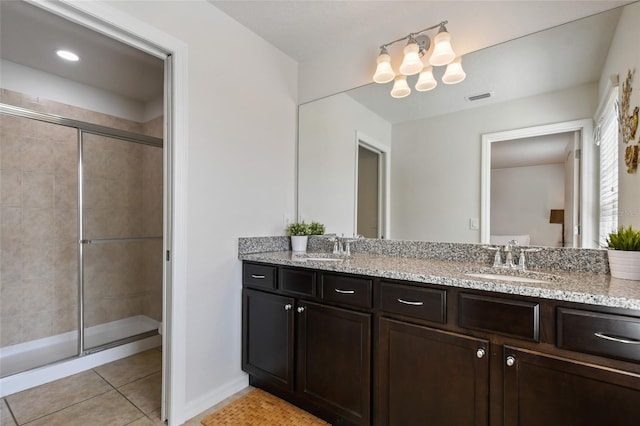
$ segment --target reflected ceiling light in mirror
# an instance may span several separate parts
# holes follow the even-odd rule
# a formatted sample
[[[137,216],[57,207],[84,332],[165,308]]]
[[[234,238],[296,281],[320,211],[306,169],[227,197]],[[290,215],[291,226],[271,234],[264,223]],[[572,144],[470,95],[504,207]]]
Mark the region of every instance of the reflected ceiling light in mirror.
[[[446,28],[447,20],[440,23],[382,45],[377,60],[377,66],[373,78],[376,83],[387,83],[396,78],[390,95],[395,98],[402,98],[408,96],[411,91],[405,77],[420,73],[415,87],[417,91],[426,91],[431,90],[437,86],[437,82],[434,77],[432,66],[441,66],[448,65],[443,77],[443,82],[447,84],[453,84],[463,81],[466,76],[461,64],[461,59],[456,57],[451,45],[451,37]],[[407,39],[407,43],[403,50],[403,60],[398,70],[397,77],[391,65],[391,58],[386,47]],[[438,28],[438,32],[434,39],[433,47],[429,36],[424,32]]]
[[[462,81],[466,78],[466,74],[463,69],[461,63],[461,58],[457,58],[447,65],[445,73],[442,78],[443,83],[448,84],[454,84],[458,83]]]
[[[391,91],[391,96],[395,98],[403,98],[407,96],[411,93],[411,89],[410,89],[406,80],[406,75],[400,75],[395,78],[393,87]]]
[[[433,89],[437,86],[437,82],[434,77],[432,72],[433,68],[430,66],[424,66],[420,74],[417,82],[415,86],[417,91],[428,91]]]
[[[434,39],[434,50],[429,59],[429,63],[434,66],[443,66],[448,64],[455,59],[456,55],[451,44],[451,36],[447,31],[444,23],[441,23],[438,33]]]

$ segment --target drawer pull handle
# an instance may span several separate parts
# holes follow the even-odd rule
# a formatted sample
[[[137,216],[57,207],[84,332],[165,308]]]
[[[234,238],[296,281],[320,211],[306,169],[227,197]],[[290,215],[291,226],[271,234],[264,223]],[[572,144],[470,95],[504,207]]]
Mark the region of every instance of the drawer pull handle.
[[[599,338],[616,342],[621,343],[627,344],[640,345],[640,340],[631,338],[626,338],[615,336],[608,335],[604,333],[600,332],[595,332],[594,335]]]
[[[253,274],[252,273],[251,278],[256,279],[265,279],[265,275],[259,275]]]
[[[355,294],[355,290],[346,290],[335,288],[334,291],[341,294]]]
[[[421,301],[409,301],[399,298],[397,298],[397,301],[403,304],[415,306],[422,306],[424,303]]]

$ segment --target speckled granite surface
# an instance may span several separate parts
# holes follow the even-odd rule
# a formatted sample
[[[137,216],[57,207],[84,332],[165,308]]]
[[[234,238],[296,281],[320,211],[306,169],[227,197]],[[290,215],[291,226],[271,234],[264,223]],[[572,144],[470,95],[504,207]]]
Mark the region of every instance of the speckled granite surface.
[[[318,260],[310,260],[282,250],[269,252],[240,253],[239,259],[264,262],[281,265],[298,266],[323,270],[426,283],[550,299],[630,309],[640,310],[640,281],[623,280],[612,278],[607,274],[587,272],[577,272],[547,269],[529,270],[525,278],[542,279],[548,282],[529,282],[509,281],[472,277],[464,274],[476,273],[518,274],[512,271],[494,270],[490,268],[492,256],[488,256],[485,262],[458,260],[431,259],[360,253],[355,253],[349,258],[338,262]],[[328,249],[318,253],[319,257],[327,256]],[[315,256],[314,252],[309,252],[307,256]]]
[[[353,253],[413,258],[465,262],[475,262],[492,265],[495,252],[485,249],[486,245],[478,244],[371,239],[359,239],[351,243]],[[562,248],[554,248],[544,247],[538,252],[526,253],[527,265],[528,269],[538,269],[583,272],[588,272],[598,274],[609,274],[609,269],[606,250]],[[273,237],[248,237],[239,239],[239,255],[254,253],[290,250],[290,238],[285,236]],[[315,252],[331,252],[334,244],[325,236],[310,236],[307,250]],[[516,247],[514,251],[514,261],[517,262],[520,248]]]

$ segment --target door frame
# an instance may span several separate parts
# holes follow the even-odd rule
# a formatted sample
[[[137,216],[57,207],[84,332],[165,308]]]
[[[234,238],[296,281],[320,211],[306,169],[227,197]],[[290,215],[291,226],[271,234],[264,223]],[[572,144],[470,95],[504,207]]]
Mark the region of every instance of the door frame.
[[[580,205],[575,207],[580,213],[580,237],[584,248],[591,248],[590,243],[594,241],[597,229],[593,227],[596,219],[593,206],[597,199],[596,195],[594,171],[596,170],[595,161],[595,151],[593,141],[593,119],[583,119],[517,129],[493,133],[482,134],[481,175],[481,197],[480,228],[481,244],[490,244],[490,209],[491,167],[491,148],[493,143],[510,140],[561,133],[578,132],[581,146],[580,189]]]
[[[355,139],[354,198],[354,208],[353,227],[354,233],[357,233],[358,201],[358,174],[359,148],[362,147],[378,154],[379,158],[378,168],[379,172],[378,185],[378,237],[389,238],[390,230],[390,164],[391,148],[360,131],[356,131]]]
[[[31,4],[162,59],[170,58],[169,72],[165,74],[164,125],[164,193],[163,197],[164,219],[164,235],[163,248],[170,257],[163,265],[163,324],[162,328],[163,348],[163,390],[162,416],[170,425],[182,423],[186,414],[185,408],[186,394],[186,291],[184,285],[172,285],[172,283],[187,283],[187,242],[186,218],[188,122],[187,71],[188,60],[186,44],[173,36],[101,2],[88,2],[69,0],[53,2],[41,0],[25,0]]]

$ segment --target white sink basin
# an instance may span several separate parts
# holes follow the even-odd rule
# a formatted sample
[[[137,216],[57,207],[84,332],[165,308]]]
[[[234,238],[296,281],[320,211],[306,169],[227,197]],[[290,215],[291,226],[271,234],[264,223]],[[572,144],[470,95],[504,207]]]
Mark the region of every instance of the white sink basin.
[[[331,254],[315,253],[308,253],[302,254],[292,254],[291,260],[296,261],[304,262],[308,261],[331,262],[342,262],[344,259],[344,257],[339,257],[335,255]]]
[[[481,278],[491,280],[495,280],[515,282],[536,283],[550,283],[551,281],[520,276],[504,275],[499,274],[483,273],[465,273],[465,275],[472,277]]]
[[[333,258],[315,257],[308,257],[303,259],[304,260],[311,261],[315,261],[334,262],[340,262],[344,260],[340,258]]]

